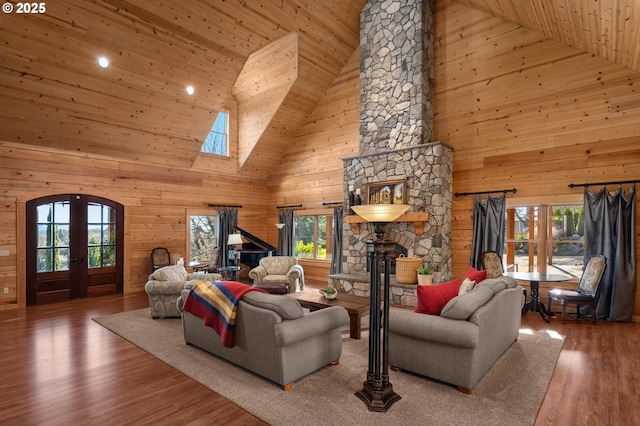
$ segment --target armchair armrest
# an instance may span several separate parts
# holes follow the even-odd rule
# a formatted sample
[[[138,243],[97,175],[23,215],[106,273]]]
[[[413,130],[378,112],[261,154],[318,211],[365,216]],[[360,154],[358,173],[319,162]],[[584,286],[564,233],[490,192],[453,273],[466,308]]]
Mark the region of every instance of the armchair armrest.
[[[349,324],[349,317],[346,309],[339,306],[333,306],[328,308],[315,311],[305,315],[301,318],[283,321],[276,325],[276,339],[278,346],[283,347],[289,346],[306,339],[311,336],[324,333],[336,328],[341,328]]]
[[[294,282],[294,280],[302,278],[301,277],[300,271],[294,264],[294,266],[290,268],[286,275],[288,283],[289,282]]]
[[[249,271],[249,276],[253,281],[253,283],[258,283],[262,281],[267,274],[267,269],[262,266],[258,266]]]

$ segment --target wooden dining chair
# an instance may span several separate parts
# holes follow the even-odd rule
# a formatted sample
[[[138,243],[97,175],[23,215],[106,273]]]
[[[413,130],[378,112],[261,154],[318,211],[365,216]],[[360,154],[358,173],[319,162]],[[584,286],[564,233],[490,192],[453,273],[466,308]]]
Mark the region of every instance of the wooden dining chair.
[[[580,306],[591,306],[592,310],[592,324],[597,325],[597,318],[596,309],[600,292],[600,284],[603,273],[606,267],[606,258],[602,255],[594,255],[588,262],[580,279],[577,290],[552,289],[548,293],[548,309],[551,313],[551,304],[553,300],[560,302],[562,309],[562,317],[561,322],[565,324],[566,316],[566,305],[576,305],[576,319],[580,321],[581,317]]]
[[[503,266],[502,260],[498,253],[494,251],[484,251],[482,255],[481,261],[483,269],[487,271],[487,278],[497,278],[503,275],[505,269]],[[517,264],[513,264],[511,265],[507,265],[507,270],[512,269],[517,272]]]
[[[203,265],[199,265],[195,268],[195,272],[213,273],[217,273],[218,271],[220,255],[220,251],[221,251],[219,247],[213,247],[208,263]]]
[[[171,263],[169,250],[165,248],[157,247],[152,250],[151,254],[152,272],[160,268],[165,266],[169,266]]]

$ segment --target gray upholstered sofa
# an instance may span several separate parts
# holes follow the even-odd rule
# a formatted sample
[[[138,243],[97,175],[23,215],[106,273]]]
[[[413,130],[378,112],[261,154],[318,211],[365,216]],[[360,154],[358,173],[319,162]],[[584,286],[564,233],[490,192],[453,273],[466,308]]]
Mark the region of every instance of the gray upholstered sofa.
[[[451,384],[456,385],[460,391],[468,393],[517,338],[519,332],[522,307],[524,303],[523,291],[514,279],[505,276],[494,279],[485,279],[470,293],[454,298],[444,307],[440,316],[423,314],[401,309],[392,309],[389,315],[389,365],[395,368],[415,373]]]
[[[235,327],[235,346],[228,348],[222,345],[220,336],[211,328],[204,325],[202,319],[182,310],[182,319],[185,343],[193,345],[279,384],[285,390],[291,389],[294,381],[325,366],[337,362],[341,356],[342,346],[341,329],[349,323],[348,313],[344,308],[335,306],[309,313],[305,312],[295,300],[283,295],[274,295],[256,291],[248,291],[238,303]],[[189,284],[178,300],[178,306],[180,310],[189,294]]]
[[[186,283],[192,280],[196,282],[207,280],[222,280],[221,274],[188,273],[184,267],[180,265],[170,265],[158,269],[148,276],[148,281],[145,285],[145,290],[148,295],[149,299],[151,317],[155,319],[162,317],[180,317],[180,312],[176,306],[176,302],[182,291]]]

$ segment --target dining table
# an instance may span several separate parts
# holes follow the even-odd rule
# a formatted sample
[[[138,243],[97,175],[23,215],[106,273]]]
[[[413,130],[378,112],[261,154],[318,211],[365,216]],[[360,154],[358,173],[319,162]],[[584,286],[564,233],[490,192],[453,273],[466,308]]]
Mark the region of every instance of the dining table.
[[[555,317],[554,313],[546,309],[545,304],[539,301],[539,282],[561,282],[570,280],[572,277],[568,275],[560,274],[551,274],[535,272],[505,272],[504,275],[508,276],[520,281],[528,281],[530,284],[530,300],[524,304],[522,311],[522,315],[524,315],[529,311],[535,312],[537,311],[546,322],[549,322],[548,317]]]

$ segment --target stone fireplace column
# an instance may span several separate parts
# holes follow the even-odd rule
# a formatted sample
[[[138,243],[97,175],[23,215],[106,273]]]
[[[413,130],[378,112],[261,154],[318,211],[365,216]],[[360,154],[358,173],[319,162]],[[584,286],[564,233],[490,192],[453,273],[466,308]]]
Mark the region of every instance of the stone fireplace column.
[[[413,223],[403,222],[388,224],[385,237],[405,246],[410,257],[419,257],[435,269],[434,281],[439,282],[451,278],[451,216],[453,151],[449,145],[434,141],[433,118],[434,0],[368,0],[361,13],[360,46],[361,51],[360,74],[360,111],[359,156],[344,159],[344,203],[348,205],[348,187],[360,189],[366,198],[366,185],[377,182],[406,179],[406,203],[412,206],[409,212],[428,212],[430,217],[424,225],[424,232],[417,233]],[[356,278],[366,273],[365,240],[369,238],[371,231],[363,223],[358,234],[344,219],[343,272]],[[361,292],[369,291],[363,287]]]
[[[360,146],[359,151],[361,155],[416,146],[433,141],[433,82],[434,0],[369,0],[361,12],[360,47],[361,51],[360,70]]]

